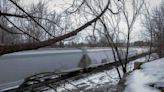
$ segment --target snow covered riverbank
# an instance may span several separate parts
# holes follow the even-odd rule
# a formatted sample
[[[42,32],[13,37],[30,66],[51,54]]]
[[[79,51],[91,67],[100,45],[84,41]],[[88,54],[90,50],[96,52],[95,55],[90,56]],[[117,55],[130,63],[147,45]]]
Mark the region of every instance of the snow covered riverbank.
[[[125,85],[126,83],[126,87],[124,91],[125,92],[161,92],[161,91],[164,87],[164,58],[160,58],[162,59],[155,60],[151,62],[146,63],[142,65],[140,70],[136,70],[133,72],[128,76]]]

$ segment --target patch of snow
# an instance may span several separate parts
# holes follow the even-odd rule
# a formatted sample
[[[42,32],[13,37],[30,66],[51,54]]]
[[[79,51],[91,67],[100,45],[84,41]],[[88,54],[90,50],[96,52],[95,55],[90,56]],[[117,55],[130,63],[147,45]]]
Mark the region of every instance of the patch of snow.
[[[128,81],[126,83],[127,86],[124,92],[161,92],[156,89],[150,87],[146,84],[149,84],[157,81],[157,79],[155,77],[144,74],[142,71],[138,70],[134,71],[128,78]]]
[[[85,90],[91,89],[103,86],[107,84],[115,85],[117,84],[119,80],[117,72],[115,68],[107,71],[106,71],[90,75],[90,76],[85,77],[78,80],[72,81],[70,81],[72,84],[66,83],[68,84],[64,84],[57,88],[57,92],[62,92],[66,90],[66,89],[73,90],[77,89],[76,87],[71,84],[77,85],[76,86]],[[45,91],[48,92],[56,92],[53,90],[48,90],[50,91]]]
[[[141,66],[142,69],[140,70],[136,70],[129,75],[129,77],[127,77],[127,82],[125,83],[127,86],[124,91],[125,92],[161,92],[156,88],[154,88],[158,86],[159,87],[164,87],[164,58],[156,60],[155,60],[151,62],[146,63]],[[153,85],[152,84],[156,86],[152,87],[149,85]]]
[[[77,86],[81,88],[84,88],[85,86],[85,90],[98,88],[101,87],[102,87],[108,84],[111,85],[115,85],[117,84],[119,80],[118,75],[116,69],[117,68],[113,68],[113,69],[98,73],[90,75],[90,76],[82,78],[78,80],[70,82]],[[61,85],[58,89],[57,87],[57,92],[65,92],[66,89],[65,88],[69,89],[70,90],[72,90],[77,89],[77,88],[70,84],[65,84]],[[147,60],[146,57],[141,57],[143,58],[140,58],[131,62],[127,65],[127,69],[128,71],[132,71],[134,67],[134,63],[139,61],[141,62],[145,62]],[[123,73],[121,69],[122,69],[120,66],[119,69],[122,76],[123,74]],[[45,91],[48,92],[56,92],[53,90],[48,90],[50,91]],[[110,92],[111,88],[109,91]],[[143,92],[145,91],[140,91]],[[64,88],[62,87],[66,87]]]
[[[151,75],[157,78],[159,80],[157,82],[161,83],[159,82],[164,83],[164,58],[161,58],[163,59],[159,59],[148,63],[146,63],[143,65],[142,66],[143,70],[142,70],[145,74],[150,75]]]

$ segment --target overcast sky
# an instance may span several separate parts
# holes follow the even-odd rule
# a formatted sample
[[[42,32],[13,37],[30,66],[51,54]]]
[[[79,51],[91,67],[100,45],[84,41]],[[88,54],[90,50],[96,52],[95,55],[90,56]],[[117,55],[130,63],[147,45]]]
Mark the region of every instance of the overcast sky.
[[[72,0],[21,0],[24,4],[35,3],[37,3],[39,1],[48,1],[49,3],[49,9],[55,10],[54,9],[59,12],[60,11],[61,11],[70,5],[67,4],[70,4],[74,1]],[[155,7],[159,5],[162,0],[145,0],[145,1],[150,3],[150,7],[154,8]]]
[[[56,10],[54,11],[60,12],[64,10],[70,6],[72,4],[73,0],[41,0],[44,1],[48,1],[49,2],[48,5],[49,10],[51,11]],[[135,24],[134,28],[134,32],[132,34],[132,41],[140,40],[144,40],[142,38],[144,37],[140,34],[143,32],[140,32],[144,30],[143,29],[140,22],[140,18],[136,24]],[[159,5],[162,0],[145,0],[148,4],[149,2],[149,7],[152,9],[159,6]],[[26,5],[30,3],[34,3],[35,2],[36,3],[40,0],[21,0],[23,3],[24,4]],[[125,26],[124,24],[123,26]]]

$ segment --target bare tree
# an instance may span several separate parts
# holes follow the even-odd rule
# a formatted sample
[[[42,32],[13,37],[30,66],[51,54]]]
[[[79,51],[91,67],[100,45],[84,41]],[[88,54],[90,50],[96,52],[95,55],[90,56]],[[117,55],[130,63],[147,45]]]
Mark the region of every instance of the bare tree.
[[[148,39],[148,42],[150,42],[149,46],[150,44],[149,49],[149,53],[147,61],[149,62],[150,61],[150,57],[152,52],[153,46],[153,30],[154,28],[151,14],[149,9],[151,8],[147,6],[149,5],[147,5],[145,3],[145,8],[144,19],[142,23],[146,31],[146,33],[144,33],[144,36],[146,36],[145,39],[149,38]]]
[[[130,37],[132,30],[133,32],[133,27],[136,21],[136,20],[141,13],[142,8],[144,4],[144,0],[132,0],[131,3],[131,8],[132,8],[131,12],[127,9],[129,8],[128,1],[129,0],[123,0],[121,1],[122,7],[119,9],[121,9],[123,16],[125,20],[125,23],[127,27],[127,32],[126,47],[125,60],[124,67],[127,68],[128,57],[129,55],[130,39]]]
[[[113,52],[113,53],[115,60],[115,61],[119,61],[121,64],[122,69],[123,73],[126,73],[127,71],[127,66],[129,54],[130,41],[130,37],[133,30],[134,25],[136,21],[136,20],[141,13],[141,9],[143,8],[144,2],[143,0],[134,0],[130,1],[126,0],[122,0],[120,4],[113,2],[115,3],[117,7],[116,8],[119,12],[119,13],[115,15],[109,14],[111,13],[106,13],[100,20],[104,28],[104,32],[101,33],[103,33],[107,36],[105,36],[107,39],[110,47],[111,45]],[[122,40],[118,37],[122,36],[123,35],[125,36],[126,46],[126,50],[119,48],[119,46],[120,45],[116,44]],[[122,23],[120,22],[123,22],[126,27],[126,30],[119,30],[122,29]],[[123,57],[125,60],[126,61],[122,61]],[[129,10],[129,6],[131,9],[133,10]],[[130,3],[130,7],[129,5]],[[122,45],[124,45],[123,43]]]
[[[107,1],[106,5],[101,8],[103,8],[102,12],[99,12],[97,16],[89,21],[88,21],[79,27],[74,30],[59,36],[55,36],[52,34],[43,26],[34,18],[37,18],[33,16],[24,9],[14,1],[13,0],[9,0],[10,4],[11,3],[20,10],[23,14],[14,14],[6,12],[1,12],[0,15],[3,16],[9,17],[22,18],[26,18],[31,20],[39,26],[37,27],[39,27],[50,36],[49,39],[41,41],[29,43],[25,43],[12,45],[1,45],[0,48],[0,55],[1,55],[14,52],[26,50],[37,49],[43,47],[48,46],[65,39],[76,35],[83,30],[100,19],[108,9],[109,3],[110,5],[110,0]],[[81,2],[83,3],[85,2]],[[85,0],[84,1],[86,2]]]
[[[160,7],[155,9],[151,11],[148,11],[147,9],[147,14],[145,14],[145,16],[144,21],[143,21],[146,32],[146,35],[147,33],[151,43],[150,45],[156,48],[159,55],[159,57],[163,57],[164,56],[163,45],[164,47],[163,41],[164,43],[164,36],[163,38],[164,30],[163,32],[164,26],[164,21],[163,23],[164,16],[163,18],[164,14],[164,8],[162,4],[164,3],[163,1],[160,6],[158,6]],[[150,49],[152,49],[151,47]]]
[[[107,13],[103,16],[101,17],[99,21],[95,22],[96,26],[96,28],[93,24],[93,29],[99,31],[99,33],[101,33],[105,35],[108,45],[108,46],[112,47],[112,49],[115,61],[119,61],[121,64],[122,69],[123,73],[126,73],[127,71],[127,66],[129,54],[130,40],[130,36],[133,30],[134,25],[136,21],[136,20],[141,13],[141,10],[144,4],[144,1],[142,0],[134,0],[130,1],[126,0],[122,0],[120,4],[119,4],[115,2],[114,3],[116,7],[116,12],[113,12],[112,9],[113,8],[112,6],[108,7],[108,9]],[[86,3],[92,14],[92,15],[97,16],[98,13],[97,10],[102,11],[102,9],[103,3],[100,3],[99,1],[95,2],[97,4],[98,8],[96,8],[96,9],[89,5],[91,3],[89,2]],[[126,50],[119,48],[117,42],[120,42],[120,38],[119,40],[120,34],[125,35],[126,46]],[[122,20],[127,28],[127,30],[119,30],[122,29],[120,25],[123,25],[121,24]],[[122,59],[125,58],[125,60],[123,63]],[[129,10],[129,8],[130,6],[132,10]],[[103,31],[102,32],[101,27],[103,27]],[[124,32],[126,31],[127,33]],[[99,25],[101,26],[98,26]],[[119,74],[119,71],[118,72]]]

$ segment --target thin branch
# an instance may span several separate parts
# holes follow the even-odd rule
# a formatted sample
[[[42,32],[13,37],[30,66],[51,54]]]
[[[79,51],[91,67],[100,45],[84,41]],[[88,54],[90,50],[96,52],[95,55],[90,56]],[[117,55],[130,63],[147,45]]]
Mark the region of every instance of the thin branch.
[[[15,5],[17,7],[29,17],[39,26],[49,35],[53,37],[56,37],[54,36],[49,32],[40,24],[29,14],[22,8],[16,3],[12,0],[8,0]]]
[[[18,31],[22,32],[22,33],[27,35],[37,41],[41,41],[28,33],[23,31],[23,30],[18,27],[11,21],[5,16],[3,17],[16,28],[18,29]]]
[[[3,29],[1,30],[11,34],[21,34],[23,33],[14,32],[10,30],[7,28],[6,28],[0,24],[0,28]]]
[[[75,11],[67,12],[70,13],[74,13],[79,10],[86,1],[87,0],[83,0],[83,1]]]
[[[47,39],[49,40],[33,43],[28,43],[20,44],[12,45],[0,46],[0,55],[6,54],[9,53],[21,51],[26,50],[38,49],[39,48],[51,45],[55,43],[70,37],[77,35],[77,33],[81,32],[83,30],[89,26],[93,23],[100,19],[101,15],[102,17],[103,15],[107,10],[110,3],[109,0],[103,11],[95,18],[90,21],[89,21],[80,27],[73,31],[58,37],[56,37],[52,39]]]
[[[109,8],[107,9],[113,14],[119,14],[119,10],[118,12],[114,12]]]
[[[21,15],[8,13],[4,13],[0,12],[0,15],[3,16],[13,17],[22,18],[28,18],[29,16],[25,15]],[[34,16],[30,16],[32,17],[37,19],[41,19],[46,20],[49,22],[53,23],[54,24],[63,30],[64,30],[62,27],[55,22],[47,18],[38,17]]]
[[[27,18],[27,16],[23,15],[14,14],[8,13],[0,12],[0,16],[5,16],[14,17],[23,18]]]

